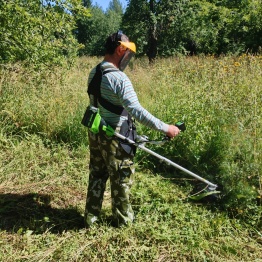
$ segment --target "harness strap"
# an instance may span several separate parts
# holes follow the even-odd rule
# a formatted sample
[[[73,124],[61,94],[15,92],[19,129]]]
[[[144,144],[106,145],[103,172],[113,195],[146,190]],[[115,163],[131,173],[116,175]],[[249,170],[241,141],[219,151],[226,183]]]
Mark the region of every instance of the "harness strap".
[[[124,109],[124,107],[115,105],[110,102],[102,97],[101,94],[101,86],[102,76],[108,73],[117,71],[119,71],[115,69],[104,71],[102,72],[101,68],[101,64],[98,64],[96,68],[96,72],[94,76],[88,86],[88,93],[90,97],[90,94],[94,95],[95,99],[95,107],[98,107],[98,105],[97,101],[106,109],[109,111],[118,115],[127,116],[129,115],[127,111],[127,110]]]

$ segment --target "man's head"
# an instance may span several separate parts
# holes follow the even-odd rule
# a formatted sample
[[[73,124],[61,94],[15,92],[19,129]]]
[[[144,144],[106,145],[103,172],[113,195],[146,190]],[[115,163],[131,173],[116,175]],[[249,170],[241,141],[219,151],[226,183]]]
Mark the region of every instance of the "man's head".
[[[105,47],[105,51],[106,55],[110,55],[115,56],[118,61],[117,64],[120,70],[123,71],[132,57],[134,55],[136,51],[136,47],[134,43],[129,41],[129,38],[119,30],[115,33],[109,36],[106,41]]]

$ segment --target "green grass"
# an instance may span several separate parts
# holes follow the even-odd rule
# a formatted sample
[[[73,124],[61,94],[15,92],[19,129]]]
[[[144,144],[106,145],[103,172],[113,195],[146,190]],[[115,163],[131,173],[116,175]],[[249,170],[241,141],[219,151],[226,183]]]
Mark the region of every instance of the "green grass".
[[[136,158],[137,170],[131,198],[136,217],[135,223],[129,227],[117,229],[109,225],[111,208],[109,184],[106,191],[100,223],[88,231],[82,226],[87,184],[89,151],[85,128],[80,125],[81,118],[87,104],[86,85],[88,72],[100,59],[82,57],[70,71],[59,69],[53,75],[41,75],[17,65],[6,69],[1,69],[0,80],[0,247],[0,261],[262,261],[261,184],[261,96],[261,56],[224,57],[217,59],[210,57],[179,58],[158,60],[151,68],[142,60],[137,60],[127,72],[137,91],[141,104],[158,117],[170,123],[180,120],[186,121],[187,130],[181,136],[162,146],[149,146],[155,151],[219,185],[222,193],[216,202],[195,203],[188,199],[196,182],[191,177],[160,162],[155,158],[139,150]],[[138,125],[138,132],[153,138],[161,138],[161,134]]]

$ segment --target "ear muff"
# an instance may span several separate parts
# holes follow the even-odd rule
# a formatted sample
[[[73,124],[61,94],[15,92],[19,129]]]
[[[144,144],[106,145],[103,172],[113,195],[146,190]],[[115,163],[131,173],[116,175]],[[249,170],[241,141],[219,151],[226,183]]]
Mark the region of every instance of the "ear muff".
[[[114,48],[115,49],[118,45],[119,47],[120,43],[123,33],[121,30],[118,30],[114,35],[113,33],[113,38],[112,40]]]

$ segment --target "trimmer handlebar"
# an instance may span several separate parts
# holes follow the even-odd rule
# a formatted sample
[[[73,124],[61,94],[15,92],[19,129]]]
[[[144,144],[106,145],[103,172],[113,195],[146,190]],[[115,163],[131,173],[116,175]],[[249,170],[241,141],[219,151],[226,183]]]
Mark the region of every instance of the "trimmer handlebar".
[[[182,132],[186,130],[186,127],[184,122],[178,121],[179,122],[175,123],[175,126],[179,128]]]
[[[186,130],[186,127],[184,122],[179,121],[175,123],[175,126],[179,128],[179,130],[183,132],[184,131]],[[164,141],[169,141],[171,138],[169,136],[165,136],[163,140]]]

